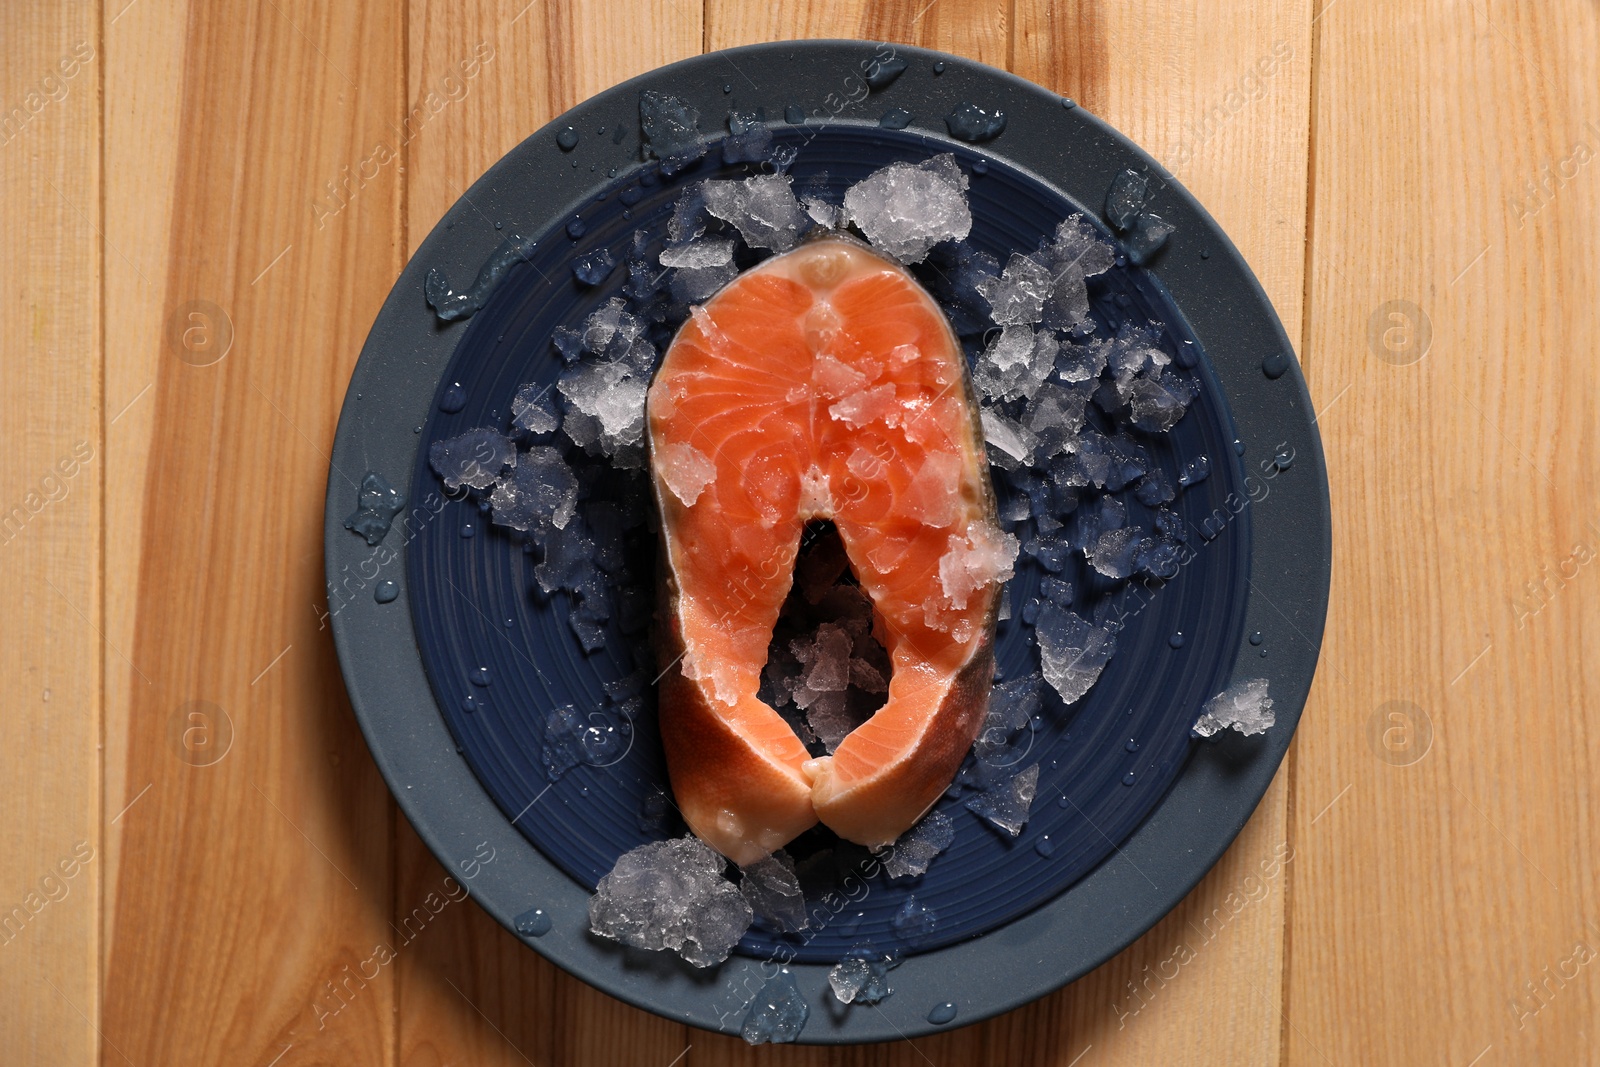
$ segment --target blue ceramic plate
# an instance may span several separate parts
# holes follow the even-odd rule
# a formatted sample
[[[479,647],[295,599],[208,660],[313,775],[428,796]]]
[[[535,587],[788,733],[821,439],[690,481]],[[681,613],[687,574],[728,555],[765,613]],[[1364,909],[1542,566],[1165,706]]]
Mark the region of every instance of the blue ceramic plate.
[[[1313,674],[1325,612],[1329,554],[1328,500],[1319,442],[1289,342],[1253,276],[1215,223],[1156,163],[1080,108],[1000,71],[924,50],[856,42],[792,42],[707,55],[642,76],[579,106],[514,149],[462,198],[419,249],[378,318],[353,377],[336,440],[327,509],[327,562],[333,627],[351,699],[380,768],[418,832],[488,911],[552,960],[600,988],[651,1011],[709,1028],[736,1031],[765,975],[786,961],[811,1009],[801,1042],[884,1040],[974,1021],[1037,997],[1093,968],[1156,922],[1211,867],[1254,809],[1288,745]],[[1188,540],[1177,576],[1163,583],[1106,583],[1069,561],[1077,612],[1121,620],[1117,652],[1091,693],[1068,709],[1053,694],[1005,758],[1040,767],[1038,795],[1020,838],[996,834],[952,794],[939,804],[956,822],[955,844],[917,881],[889,883],[860,851],[819,830],[794,843],[817,925],[799,937],[754,926],[727,963],[708,971],[632,952],[587,933],[586,898],[624,850],[683,831],[658,796],[666,781],[654,720],[648,626],[656,546],[640,512],[642,480],[596,464],[582,471],[589,524],[610,534],[610,611],[586,653],[566,594],[542,595],[532,575],[540,553],[489,522],[476,500],[446,494],[427,463],[427,445],[475,426],[507,427],[511,395],[524,383],[552,384],[561,367],[550,338],[623,289],[625,266],[580,285],[572,267],[658,249],[672,204],[688,182],[753,173],[755,163],[727,163],[719,143],[731,112],[763,116],[797,186],[838,199],[847,186],[889,162],[952,152],[970,177],[974,246],[999,258],[1031,250],[1073,211],[1097,222],[1111,178],[1126,167],[1150,173],[1154,209],[1178,228],[1147,268],[1121,262],[1090,288],[1102,332],[1127,319],[1163,322],[1162,345],[1199,387],[1199,398],[1173,432],[1142,441],[1170,481],[1201,455],[1211,471],[1172,504]],[[709,151],[671,177],[640,148],[639,93],[650,88],[695,106]],[[1240,677],[1268,678],[1279,722],[1264,736],[1197,743],[1189,730],[1204,700]],[[536,239],[471,318],[441,324],[424,299],[424,277],[435,268],[463,288],[510,234]],[[862,940],[900,951],[891,997],[872,1009],[832,1004],[826,969]],[[1045,573],[1024,555],[996,645],[1001,679],[1033,671],[1038,656],[1021,612]],[[606,741],[589,762],[553,777],[544,763],[546,717],[568,705]],[[345,528],[368,471],[397,486],[408,501],[376,546]],[[976,145],[952,138],[945,118],[967,101],[1007,115],[1004,133]],[[910,909],[937,919],[909,939],[893,919]],[[903,73],[870,92],[865,76],[902,62]],[[1122,492],[1132,521],[1148,527],[1154,513]],[[947,280],[936,257],[920,274],[936,293]],[[1001,500],[1016,489],[997,471]]]

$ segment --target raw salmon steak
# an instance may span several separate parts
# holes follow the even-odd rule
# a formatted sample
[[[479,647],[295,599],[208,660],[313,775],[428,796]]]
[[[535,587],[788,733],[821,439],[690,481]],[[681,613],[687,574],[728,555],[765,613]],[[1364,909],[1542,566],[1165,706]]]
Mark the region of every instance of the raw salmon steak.
[[[690,829],[735,862],[748,865],[820,821],[844,838],[873,848],[891,843],[918,820],[948,786],[984,720],[993,676],[993,637],[1000,584],[1010,576],[1016,543],[998,529],[977,407],[962,350],[937,304],[906,271],[851,239],[831,233],[742,273],[691,315],[669,347],[647,396],[647,429],[654,489],[661,516],[663,564],[657,635],[660,727],[673,790]],[[808,520],[833,520],[857,580],[874,605],[874,630],[893,664],[887,702],[824,757],[812,758],[792,728],[756,694],[774,626],[791,584],[802,532]]]

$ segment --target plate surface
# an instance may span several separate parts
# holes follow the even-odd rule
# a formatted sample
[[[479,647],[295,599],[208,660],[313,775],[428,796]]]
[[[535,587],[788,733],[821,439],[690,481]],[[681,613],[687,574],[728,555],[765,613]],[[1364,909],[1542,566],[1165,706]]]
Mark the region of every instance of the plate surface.
[[[734,1030],[773,960],[791,961],[812,1013],[800,1041],[877,1041],[967,1023],[1023,1003],[1075,978],[1138,937],[1209,869],[1254,809],[1288,745],[1312,676],[1326,607],[1329,511],[1319,443],[1288,341],[1253,277],[1206,213],[1146,156],[1084,111],[1005,73],[920,49],[892,46],[908,69],[888,87],[865,96],[861,73],[888,48],[859,41],[762,45],[690,59],[605,92],[541,130],[494,167],[446,216],[407,267],[369,336],[345,403],[329,480],[327,555],[333,628],[353,704],[380,767],[419,834],[502,924],[536,907],[551,919],[534,947],[592,984],[652,1011],[714,1029]],[[550,708],[568,703],[620,728],[601,687],[634,671],[644,639],[614,618],[605,649],[585,657],[566,623],[567,604],[529,595],[534,556],[482,520],[472,502],[445,499],[426,464],[426,443],[476,425],[504,425],[510,394],[525,381],[554,381],[551,329],[576,323],[621,284],[622,269],[595,289],[573,285],[568,261],[605,245],[621,255],[635,229],[659,224],[685,182],[746,172],[723,165],[715,146],[698,168],[663,184],[639,154],[638,92],[649,87],[695,104],[708,137],[719,136],[726,111],[765,109],[780,145],[793,146],[796,183],[823,182],[834,192],[887,162],[951,150],[973,176],[974,243],[999,256],[1032,248],[1070,210],[1097,217],[1109,180],[1123,167],[1150,168],[1159,187],[1152,207],[1179,228],[1149,273],[1124,271],[1127,306],[1100,311],[1145,312],[1167,323],[1172,350],[1197,341],[1202,397],[1156,457],[1173,477],[1180,459],[1209,454],[1212,476],[1179,497],[1180,513],[1197,536],[1195,558],[1156,597],[1122,605],[1131,618],[1101,682],[1069,714],[1056,702],[1028,732],[1017,762],[1041,762],[1039,797],[1021,840],[992,834],[953,797],[941,803],[959,822],[955,846],[912,886],[871,879],[830,908],[828,923],[802,940],[753,931],[725,965],[706,974],[669,959],[645,959],[586,934],[586,897],[620,852],[664,832],[638,818],[647,791],[664,779],[648,706],[605,767],[581,766],[550,782],[539,765],[542,721]],[[879,1011],[829,1010],[825,971],[857,939],[889,940],[891,918],[911,894],[941,917],[932,937],[911,946]],[[471,320],[439,325],[421,294],[429,268],[468,282],[508,231],[539,235],[539,245]],[[1266,736],[1191,745],[1186,724],[1232,676],[1269,678],[1279,720]],[[379,472],[412,499],[375,549],[344,529],[362,473]],[[964,100],[1007,112],[1007,131],[977,147],[950,140],[942,118]],[[1013,620],[997,638],[1002,675],[1014,678],[1033,654],[1027,629]],[[913,114],[906,131],[880,130],[877,117],[896,107]],[[1018,610],[1040,580],[1031,567],[1012,586]],[[956,1004],[955,1021],[935,1026],[925,1016],[943,1002]],[[560,148],[556,134],[569,126],[580,133],[576,148]],[[390,581],[397,599],[380,604],[372,593]],[[808,114],[802,125],[777,118],[795,106]],[[575,215],[585,220],[577,240],[562,231]]]

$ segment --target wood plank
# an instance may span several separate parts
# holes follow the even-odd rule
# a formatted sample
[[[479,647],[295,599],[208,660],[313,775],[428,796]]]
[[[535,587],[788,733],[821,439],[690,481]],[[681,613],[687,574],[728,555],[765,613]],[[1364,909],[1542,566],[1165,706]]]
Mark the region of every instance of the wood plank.
[[[398,166],[347,182],[401,117],[402,15],[382,5],[351,4],[328,10],[293,0],[269,0],[225,12],[202,5],[132,4],[106,19],[107,302],[119,327],[108,336],[108,381],[127,412],[115,425],[117,491],[108,498],[107,538],[117,544],[107,630],[124,638],[128,661],[106,656],[114,696],[105,733],[115,766],[104,806],[117,869],[107,901],[103,1021],[107,1063],[387,1063],[393,1060],[393,967],[362,979],[377,945],[392,939],[391,805],[350,716],[320,613],[322,493],[338,404],[360,344],[401,260]]]
[[[1302,330],[1311,14],[1300,4],[1225,5],[1212,0],[1131,6],[1040,2],[1018,3],[1016,72],[1076,98],[1157,157],[1206,206],[1252,265],[1292,338]],[[1015,1062],[1066,1063],[1092,1047],[1094,1063],[1278,1061],[1285,903],[1298,861],[1286,828],[1290,772],[1287,763],[1235,845],[1181,905],[1133,946],[1085,979],[994,1027],[999,1048],[1015,1049]]]
[[[405,219],[408,252],[416,248],[447,209],[492,163],[554,116],[621,80],[699,52],[702,35],[698,0],[556,3],[551,0],[449,4],[412,0],[406,106],[415,108],[449,76],[461,77],[479,59],[463,94],[413,135],[407,146]],[[540,1063],[667,1063],[689,1043],[683,1026],[634,1009],[562,973],[474,906],[450,909],[399,963],[399,1060],[408,1067],[468,1062],[477,1065]],[[446,873],[401,817],[396,836],[398,867],[397,912],[439,885]]]
[[[735,0],[708,0],[706,7],[706,41],[708,50],[774,40],[828,38],[850,38],[903,43],[960,54],[1003,68],[1009,59],[1011,4],[1006,0],[940,0],[937,4],[912,0],[814,0],[804,3],[768,4],[739,3]]]
[[[1307,842],[1292,901],[1287,1062],[1592,1063],[1600,993],[1587,965],[1600,941],[1593,783],[1599,752],[1600,671],[1591,655],[1600,621],[1593,562],[1600,540],[1594,293],[1600,262],[1591,238],[1600,219],[1600,185],[1592,163],[1600,146],[1600,90],[1591,74],[1600,17],[1591,3],[1434,2],[1398,9],[1372,0],[1338,0],[1318,16],[1309,341],[1322,399],[1338,404],[1320,420],[1330,459],[1337,566],[1320,696],[1303,726],[1293,836]],[[1319,817],[1321,803],[1349,788],[1337,807]],[[1432,344],[1420,342],[1424,314]]]
[[[0,1062],[90,1065],[99,1061],[99,888],[103,866],[98,745],[103,714],[101,540],[104,451],[101,379],[100,80],[99,3],[75,2],[14,9],[0,28],[0,224],[1,350],[6,384],[0,406],[0,598],[14,609],[0,653],[0,748],[6,760],[0,804]]]
[[[1299,5],[1276,3],[1245,9],[1204,0],[1175,5],[1111,5],[1017,0],[1012,34],[996,4],[831,2],[779,8],[712,1],[706,14],[709,48],[787,37],[859,35],[938,47],[1002,66],[1008,51],[1014,72],[1082,102],[1166,162],[1214,214],[1259,274],[1291,336],[1300,336],[1302,307],[1311,15]],[[1092,1048],[1094,1063],[1144,1063],[1166,1058],[1276,1062],[1279,1044],[1285,890],[1294,865],[1281,862],[1293,847],[1286,837],[1287,773],[1281,773],[1237,843],[1185,903],[1126,952],[1070,988],[998,1020],[933,1038],[829,1055],[827,1062],[986,1062],[1068,1064]],[[690,1064],[753,1062],[756,1056],[734,1040],[707,1036],[689,1057]],[[1191,1025],[1223,999],[1232,1007],[1205,1029]],[[820,1054],[794,1051],[795,1062],[823,1062]],[[1000,27],[1000,41],[973,30]],[[923,30],[928,24],[953,28],[948,32]],[[1231,901],[1250,901],[1236,912]]]

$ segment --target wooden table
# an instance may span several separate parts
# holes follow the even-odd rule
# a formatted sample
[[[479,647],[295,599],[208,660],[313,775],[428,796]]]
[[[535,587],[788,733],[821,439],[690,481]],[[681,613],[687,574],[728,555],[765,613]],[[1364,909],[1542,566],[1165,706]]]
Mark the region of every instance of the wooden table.
[[[894,0],[389,2],[74,0],[30,4],[0,20],[0,219],[5,379],[0,476],[0,599],[12,607],[0,647],[0,1064],[81,1065],[934,1063],[939,1064],[1595,1064],[1600,994],[1600,830],[1591,783],[1600,761],[1600,414],[1595,303],[1600,192],[1600,9],[1585,0],[1305,0],[1299,3]],[[708,48],[799,36],[856,36],[938,47],[999,65],[1080,100],[1171,166],[1238,242],[1300,346],[1327,450],[1335,517],[1335,572],[1322,667],[1290,758],[1245,833],[1197,891],[1137,944],[1076,985],[1005,1017],[929,1039],[852,1050],[756,1049],[633,1010],[559,973],[467,903],[451,905],[370,982],[346,977],[445,876],[392,804],[350,716],[323,618],[322,493],[338,405],[367,328],[408,254],[472,178],[551,116],[621,79]]]

